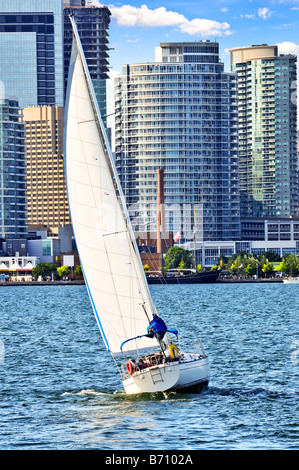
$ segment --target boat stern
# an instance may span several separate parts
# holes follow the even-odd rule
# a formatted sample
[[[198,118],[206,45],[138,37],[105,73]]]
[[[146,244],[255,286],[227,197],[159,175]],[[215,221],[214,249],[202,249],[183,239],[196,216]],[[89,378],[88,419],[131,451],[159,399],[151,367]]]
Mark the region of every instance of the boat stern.
[[[179,362],[168,363],[162,364],[139,371],[133,373],[130,377],[126,377],[123,381],[123,385],[127,394],[146,393],[151,393],[165,391],[172,389],[179,380],[180,374]]]

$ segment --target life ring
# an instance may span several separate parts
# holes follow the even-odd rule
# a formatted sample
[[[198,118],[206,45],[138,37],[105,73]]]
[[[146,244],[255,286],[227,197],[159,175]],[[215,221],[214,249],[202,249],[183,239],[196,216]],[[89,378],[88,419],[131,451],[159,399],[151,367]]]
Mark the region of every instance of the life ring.
[[[168,350],[169,348],[169,352],[171,359],[177,359],[179,356],[178,348],[174,344],[170,344]]]
[[[127,372],[128,370],[129,375],[132,375],[133,373],[133,365],[131,361],[128,361],[126,364]]]

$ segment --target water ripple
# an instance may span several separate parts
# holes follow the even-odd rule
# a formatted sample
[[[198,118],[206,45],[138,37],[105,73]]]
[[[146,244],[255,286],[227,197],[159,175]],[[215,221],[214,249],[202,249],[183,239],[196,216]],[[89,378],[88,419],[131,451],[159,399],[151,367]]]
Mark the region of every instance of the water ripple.
[[[211,383],[203,393],[161,393],[130,396],[124,392],[113,362],[103,345],[84,286],[15,287],[1,288],[1,303],[0,340],[5,344],[5,361],[0,367],[1,428],[0,435],[2,449],[194,449],[298,449],[299,373],[297,349],[299,342],[298,322],[299,300],[298,286],[272,285],[213,285],[191,286],[150,286],[159,312],[168,325],[178,328],[187,346],[191,348],[194,336],[202,339],[211,361]]]

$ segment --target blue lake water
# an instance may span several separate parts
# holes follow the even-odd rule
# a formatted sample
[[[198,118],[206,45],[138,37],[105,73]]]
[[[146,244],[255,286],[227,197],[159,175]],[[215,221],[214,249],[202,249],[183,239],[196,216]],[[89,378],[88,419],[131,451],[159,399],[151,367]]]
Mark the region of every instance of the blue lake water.
[[[299,372],[299,285],[270,284],[214,284],[191,286],[151,286],[151,291],[160,314],[169,326],[177,328],[183,341],[188,344],[196,336],[201,338],[211,361],[211,380],[207,390],[197,394],[167,394],[128,396],[123,392],[121,381],[113,362],[103,345],[90,305],[85,286],[36,286],[0,287],[0,400],[0,449],[66,450],[77,449],[121,450],[140,449],[180,450],[273,449],[298,449]]]

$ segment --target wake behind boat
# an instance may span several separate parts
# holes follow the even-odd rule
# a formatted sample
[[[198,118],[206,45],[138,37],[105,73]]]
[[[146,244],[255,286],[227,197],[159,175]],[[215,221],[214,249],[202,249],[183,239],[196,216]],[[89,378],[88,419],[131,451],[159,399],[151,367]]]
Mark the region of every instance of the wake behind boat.
[[[199,389],[208,384],[209,378],[209,361],[199,342],[195,352],[187,353],[183,352],[180,346],[178,331],[168,327],[159,316],[150,293],[113,158],[105,131],[78,33],[74,19],[70,17],[74,35],[69,73],[65,113],[65,126],[64,145],[66,184],[73,229],[88,292],[93,310],[106,347],[112,356],[121,375],[124,387],[127,393],[135,393],[177,390],[185,390],[190,387]]]

